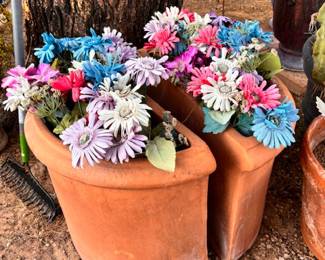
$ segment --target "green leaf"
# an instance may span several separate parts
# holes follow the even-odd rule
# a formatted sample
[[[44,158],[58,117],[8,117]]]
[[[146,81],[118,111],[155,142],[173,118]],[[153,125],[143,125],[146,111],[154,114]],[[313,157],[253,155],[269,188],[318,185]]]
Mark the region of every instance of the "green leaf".
[[[270,79],[276,74],[282,71],[282,68],[281,61],[278,55],[275,51],[271,51],[260,55],[261,62],[257,69],[258,72],[263,75],[266,79]]]
[[[176,163],[176,150],[173,142],[161,137],[155,137],[154,140],[150,141],[146,147],[146,155],[150,163],[156,167],[162,170],[170,172],[174,172],[175,171]]]
[[[232,116],[235,112],[235,110],[231,110],[233,111],[226,112],[214,111],[210,111],[209,114],[213,120],[214,120],[219,123],[223,125],[227,124],[230,120]]]
[[[212,111],[206,107],[203,107],[204,116],[204,122],[205,126],[203,130],[203,133],[211,133],[216,134],[221,133],[224,131],[225,131],[229,124],[229,122],[225,124],[221,124],[216,121],[211,117],[211,113]]]
[[[71,126],[74,122],[78,120],[78,117],[76,116],[74,116],[69,113],[67,113],[62,119],[58,125],[57,125],[53,131],[53,133],[57,134],[58,135],[62,133],[65,129]]]
[[[60,62],[58,58],[56,58],[53,62],[51,66],[53,68],[51,69],[58,70],[59,68],[59,64]]]
[[[253,123],[253,117],[246,113],[242,114],[240,114],[237,119],[235,124],[235,128],[243,135],[248,137],[253,135],[252,127]]]

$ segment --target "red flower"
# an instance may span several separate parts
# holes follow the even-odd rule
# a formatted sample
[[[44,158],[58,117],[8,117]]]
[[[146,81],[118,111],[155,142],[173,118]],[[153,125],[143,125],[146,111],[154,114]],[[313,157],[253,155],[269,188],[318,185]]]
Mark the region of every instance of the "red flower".
[[[184,16],[187,16],[188,17],[190,22],[194,22],[195,20],[195,18],[194,13],[190,12],[189,9],[182,9],[180,15],[182,20],[183,18],[184,20]]]
[[[80,93],[80,89],[85,86],[85,80],[83,71],[79,70],[75,70],[77,71],[71,71],[69,75],[65,76],[62,76],[53,81],[52,80],[51,87],[58,90],[59,90],[63,92],[72,90],[72,98],[75,103],[79,100]]]

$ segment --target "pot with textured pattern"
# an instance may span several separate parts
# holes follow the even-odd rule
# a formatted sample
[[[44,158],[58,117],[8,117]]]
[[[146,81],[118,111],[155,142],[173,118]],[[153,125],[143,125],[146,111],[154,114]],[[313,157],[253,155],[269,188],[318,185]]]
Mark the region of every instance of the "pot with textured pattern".
[[[319,260],[325,260],[325,170],[318,160],[316,158],[313,151],[320,143],[325,141],[325,117],[319,116],[312,123],[309,127],[305,135],[301,152],[301,164],[303,169],[304,175],[302,198],[302,216],[301,227],[304,241]]]

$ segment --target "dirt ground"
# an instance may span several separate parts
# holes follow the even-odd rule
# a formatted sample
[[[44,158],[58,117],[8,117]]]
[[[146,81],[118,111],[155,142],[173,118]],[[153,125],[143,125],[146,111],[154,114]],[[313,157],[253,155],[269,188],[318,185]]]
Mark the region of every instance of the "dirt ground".
[[[297,124],[296,136],[297,142],[291,148],[287,149],[276,159],[267,196],[264,217],[260,233],[254,245],[241,259],[246,260],[261,259],[274,260],[295,259],[302,260],[315,259],[303,243],[299,225],[301,204],[300,199],[302,180],[302,171],[300,165],[297,161],[299,157],[301,141],[304,133],[303,120]],[[53,223],[48,223],[43,219],[24,207],[22,203],[16,199],[16,197],[0,184],[0,259],[40,259],[72,260],[79,259],[70,238],[63,216],[58,217]],[[261,20],[265,29],[272,12],[270,0],[225,0],[225,15],[242,19],[247,18]],[[202,13],[215,9],[221,14],[222,1],[212,0],[185,0],[184,6]],[[54,192],[45,167],[32,157],[31,163],[33,172],[49,191]],[[9,134],[10,140],[6,150],[0,156],[1,163],[7,157],[16,157],[19,161],[19,148],[17,144],[17,131],[13,131]],[[289,74],[293,78],[303,79],[301,86],[303,89],[305,79],[303,73]],[[299,108],[301,101],[301,93],[296,93],[295,97]]]

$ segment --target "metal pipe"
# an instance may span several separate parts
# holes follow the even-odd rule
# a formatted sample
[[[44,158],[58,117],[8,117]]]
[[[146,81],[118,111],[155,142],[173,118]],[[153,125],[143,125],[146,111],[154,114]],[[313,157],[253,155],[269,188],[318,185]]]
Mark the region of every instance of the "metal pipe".
[[[22,19],[23,15],[22,10],[22,0],[11,0],[12,8],[12,13],[13,33],[14,51],[15,57],[15,61],[16,65],[19,65],[24,66],[24,45],[23,30],[22,23],[23,25]]]
[[[22,20],[23,16],[22,9],[22,0],[11,0],[12,8],[12,15],[13,33],[14,53],[16,66],[19,65],[25,67],[24,60],[24,44]],[[29,153],[27,144],[26,139],[24,133],[24,123],[25,115],[26,111],[25,111],[20,108],[19,107],[18,112],[19,128],[21,159],[24,164],[28,164],[29,158]]]

